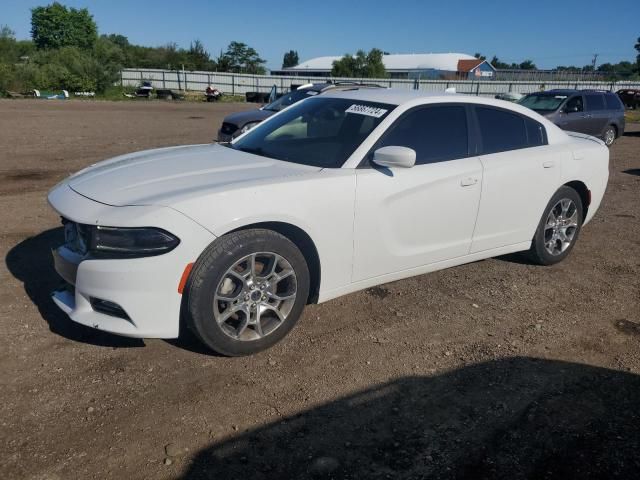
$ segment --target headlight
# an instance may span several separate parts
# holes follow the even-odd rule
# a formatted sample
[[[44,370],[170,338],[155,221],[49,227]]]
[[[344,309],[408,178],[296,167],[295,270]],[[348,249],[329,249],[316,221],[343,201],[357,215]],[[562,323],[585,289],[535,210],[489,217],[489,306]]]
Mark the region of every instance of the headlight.
[[[240,130],[240,134],[242,134],[248,131],[260,123],[261,122],[252,122],[245,124]]]
[[[127,228],[98,226],[93,229],[91,237],[90,251],[97,256],[120,257],[137,257],[159,255],[173,250],[180,242],[178,238],[162,229],[149,227],[139,228]]]

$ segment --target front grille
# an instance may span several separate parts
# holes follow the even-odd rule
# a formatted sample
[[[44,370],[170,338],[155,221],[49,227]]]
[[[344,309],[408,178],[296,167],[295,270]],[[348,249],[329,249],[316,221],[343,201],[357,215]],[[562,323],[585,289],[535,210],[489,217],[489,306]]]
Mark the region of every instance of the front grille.
[[[235,125],[230,123],[224,122],[222,123],[221,132],[224,134],[228,135],[232,135],[239,128]]]
[[[64,226],[65,246],[74,252],[83,255],[87,253],[90,245],[91,237],[91,226],[77,223],[63,218],[62,222]]]

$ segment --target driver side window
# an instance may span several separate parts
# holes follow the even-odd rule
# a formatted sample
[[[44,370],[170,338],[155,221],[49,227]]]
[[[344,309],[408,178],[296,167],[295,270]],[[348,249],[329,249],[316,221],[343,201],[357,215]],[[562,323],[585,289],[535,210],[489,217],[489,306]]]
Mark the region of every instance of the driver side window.
[[[566,113],[573,113],[582,112],[583,110],[583,101],[582,96],[575,96],[577,97],[570,98],[567,102],[565,109]]]
[[[392,125],[375,147],[376,149],[386,146],[403,146],[416,150],[416,165],[440,162],[467,157],[468,153],[468,132],[466,110],[465,106],[461,104],[445,105],[418,107],[404,115]]]

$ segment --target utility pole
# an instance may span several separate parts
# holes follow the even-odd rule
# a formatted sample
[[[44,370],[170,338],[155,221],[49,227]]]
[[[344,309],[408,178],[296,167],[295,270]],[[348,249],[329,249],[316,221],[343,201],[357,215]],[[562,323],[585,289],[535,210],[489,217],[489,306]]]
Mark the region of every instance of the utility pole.
[[[594,53],[592,63],[593,72],[594,71],[596,70],[597,60],[597,59],[599,55],[598,53]]]

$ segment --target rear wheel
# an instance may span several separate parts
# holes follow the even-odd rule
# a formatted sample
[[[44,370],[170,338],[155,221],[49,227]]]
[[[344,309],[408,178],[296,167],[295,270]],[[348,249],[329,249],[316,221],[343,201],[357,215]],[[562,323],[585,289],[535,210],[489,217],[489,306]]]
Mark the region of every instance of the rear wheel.
[[[249,355],[270,347],[283,338],[293,327],[303,311],[309,293],[309,273],[305,259],[297,247],[285,237],[273,231],[261,229],[253,229],[233,233],[220,238],[209,247],[197,262],[192,274],[188,294],[188,316],[190,325],[200,339],[209,347],[219,353],[231,356]]]
[[[615,126],[611,125],[609,125],[605,130],[603,137],[603,139],[605,143],[608,147],[612,145],[616,139],[617,133]]]
[[[534,236],[529,255],[534,262],[543,265],[550,265],[560,262],[569,255],[577,240],[583,221],[583,208],[581,198],[575,190],[564,185],[553,195],[544,212]]]

